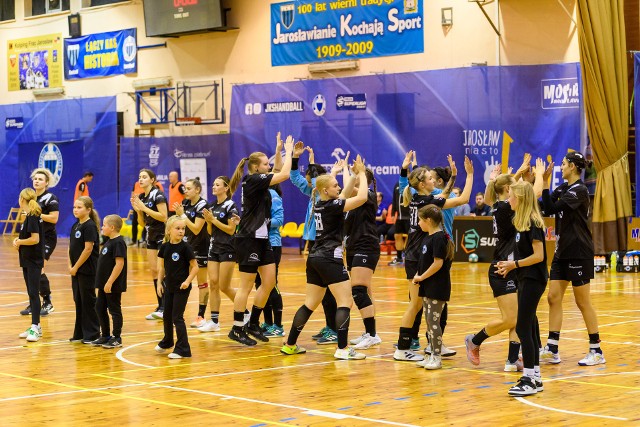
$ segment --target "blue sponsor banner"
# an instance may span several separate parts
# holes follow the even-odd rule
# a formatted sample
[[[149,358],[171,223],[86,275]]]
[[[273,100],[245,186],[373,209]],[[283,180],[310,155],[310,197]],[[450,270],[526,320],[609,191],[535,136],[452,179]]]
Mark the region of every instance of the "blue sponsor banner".
[[[338,94],[336,97],[336,108],[338,111],[345,110],[366,110],[367,106],[366,95],[367,94],[362,93],[358,94]]]
[[[271,49],[272,65],[276,66],[383,56],[419,53],[424,52],[424,35],[423,0],[301,0],[271,4]]]
[[[463,163],[465,154],[474,162],[474,177],[473,194],[484,191],[490,174],[496,163],[508,164],[517,170],[525,153],[555,161],[552,186],[562,183],[560,164],[568,149],[583,151],[586,139],[582,94],[578,91],[577,106],[573,104],[573,93],[564,89],[566,83],[581,82],[579,63],[504,67],[476,67],[369,76],[234,86],[231,109],[231,142],[230,163],[234,165],[255,150],[273,156],[277,131],[282,132],[283,140],[288,134],[312,146],[316,162],[329,168],[349,151],[352,157],[360,153],[377,178],[377,187],[384,195],[384,206],[389,204],[405,153],[409,150],[416,150],[418,163],[433,166],[447,166],[447,155],[451,153],[459,171],[457,186],[463,187],[465,178]],[[303,222],[306,209],[305,199],[300,192],[286,181],[283,186],[286,221]],[[338,96],[352,96],[355,103],[366,99],[366,109],[340,109]],[[308,159],[305,153],[300,160],[300,170],[305,172]],[[279,111],[263,112],[264,105],[277,105]],[[578,108],[546,108],[570,105]]]
[[[76,79],[100,77],[124,74],[137,73],[137,30],[133,28],[119,31],[87,35],[77,38],[69,38],[64,40],[64,65],[65,79]]]

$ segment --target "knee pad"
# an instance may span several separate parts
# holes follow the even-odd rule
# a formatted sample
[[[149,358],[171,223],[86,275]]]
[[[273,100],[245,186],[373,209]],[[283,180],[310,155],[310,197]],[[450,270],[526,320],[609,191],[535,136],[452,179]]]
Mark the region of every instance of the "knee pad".
[[[356,305],[360,310],[372,305],[372,301],[368,294],[366,286],[361,285],[357,285],[352,288],[352,293],[354,301]]]
[[[205,289],[209,287],[208,283],[204,282],[206,283],[198,284],[198,288],[201,289]]]

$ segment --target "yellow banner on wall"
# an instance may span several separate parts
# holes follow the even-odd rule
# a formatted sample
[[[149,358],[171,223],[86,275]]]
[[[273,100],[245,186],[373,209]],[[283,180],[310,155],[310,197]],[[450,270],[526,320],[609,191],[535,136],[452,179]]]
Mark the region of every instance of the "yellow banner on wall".
[[[38,88],[62,87],[63,68],[62,35],[60,33],[13,40],[8,40],[8,91],[26,90]]]

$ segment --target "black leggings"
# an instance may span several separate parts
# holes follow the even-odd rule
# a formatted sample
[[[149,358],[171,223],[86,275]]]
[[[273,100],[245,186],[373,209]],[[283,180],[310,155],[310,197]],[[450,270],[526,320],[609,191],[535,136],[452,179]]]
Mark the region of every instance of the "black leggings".
[[[538,347],[539,333],[538,323],[536,315],[537,306],[546,288],[546,282],[542,283],[531,279],[526,278],[523,280],[519,280],[518,293],[518,310],[516,331],[521,343],[524,368],[531,369],[535,366],[539,366],[539,351]]]
[[[160,348],[167,349],[173,347],[173,352],[184,357],[191,357],[191,351],[188,339],[187,331],[184,319],[184,313],[187,303],[190,291],[190,289],[186,291],[182,290],[178,292],[173,292],[165,291],[164,298],[165,305],[163,318],[164,336],[158,345]],[[175,325],[177,340],[174,347],[174,336],[173,329]]]
[[[278,326],[282,326],[282,320],[283,302],[281,294],[278,287],[278,276],[279,266],[282,255],[282,246],[273,246],[272,249],[273,249],[276,268],[276,284],[272,290],[263,309],[264,319],[267,324],[275,324]],[[259,272],[256,276],[255,286],[257,290],[261,284],[261,278]]]
[[[40,315],[41,305],[38,292],[39,290],[39,285],[42,269],[42,267],[23,267],[23,274],[28,294],[31,311],[32,324],[39,325],[40,321]]]

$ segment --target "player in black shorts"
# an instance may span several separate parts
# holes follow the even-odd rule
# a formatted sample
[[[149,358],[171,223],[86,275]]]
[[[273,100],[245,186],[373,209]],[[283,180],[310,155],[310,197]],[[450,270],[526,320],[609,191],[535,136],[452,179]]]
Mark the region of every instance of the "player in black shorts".
[[[590,281],[594,276],[594,248],[588,221],[590,203],[588,191],[580,176],[587,164],[583,154],[576,152],[570,152],[564,158],[561,166],[562,176],[565,181],[550,194],[548,181],[543,192],[544,211],[548,215],[556,215],[556,248],[551,267],[549,292],[547,297],[549,304],[549,334],[547,344],[541,352],[541,359],[547,363],[556,364],[561,362],[558,348],[563,312],[562,306],[564,293],[571,281],[576,303],[582,314],[589,337],[589,350],[586,356],[577,363],[581,366],[591,366],[606,363],[600,345],[597,316],[590,297]]]
[[[36,194],[38,204],[40,205],[42,211],[40,216],[42,220],[42,224],[44,235],[44,265],[39,283],[39,291],[40,295],[43,299],[40,315],[45,316],[55,311],[51,300],[51,292],[49,280],[44,270],[57,244],[57,237],[56,224],[59,218],[59,202],[57,197],[52,193],[47,190],[52,180],[51,172],[45,168],[37,168],[31,173],[32,184]],[[31,315],[31,309],[30,305],[19,313],[23,315]]]
[[[316,225],[316,241],[308,257],[306,268],[307,281],[305,303],[297,310],[286,342],[281,349],[282,353],[288,355],[306,353],[305,349],[296,344],[299,335],[313,312],[320,303],[327,289],[334,294],[337,304],[336,320],[338,339],[338,345],[334,358],[347,360],[367,358],[364,354],[356,352],[353,348],[348,347],[348,336],[350,309],[353,303],[352,289],[348,274],[343,263],[343,254],[342,241],[344,225],[344,213],[362,206],[367,200],[368,187],[361,184],[355,197],[347,198],[353,191],[357,177],[361,183],[366,182],[365,168],[361,157],[357,156],[352,169],[355,175],[350,177],[348,183],[341,192],[337,181],[332,175],[321,175],[316,180],[316,188],[321,200],[314,205],[314,217]]]
[[[367,349],[382,342],[376,330],[375,309],[372,299],[372,290],[371,285],[372,277],[380,257],[380,247],[375,219],[377,208],[377,191],[376,182],[371,169],[366,169],[365,174],[367,178],[367,188],[373,183],[373,190],[369,189],[366,204],[345,213],[344,236],[347,266],[350,273],[353,299],[360,312],[366,330],[361,336],[350,341],[356,350]],[[352,196],[356,195],[362,183],[356,178],[356,187]],[[344,167],[344,174],[348,175],[348,168]]]
[[[509,203],[514,212],[513,223],[516,231],[514,256],[513,260],[504,260],[497,263],[497,274],[507,277],[511,271],[515,270],[518,283],[518,309],[516,330],[522,346],[523,368],[523,375],[517,383],[509,389],[509,394],[515,396],[525,396],[534,394],[544,390],[541,378],[538,347],[538,341],[539,331],[536,313],[539,301],[545,290],[548,277],[546,258],[544,223],[538,205],[532,185],[525,181],[520,181],[510,186],[509,197]],[[544,166],[536,168],[536,179],[541,179],[544,172]]]
[[[436,198],[432,193],[436,187],[432,176],[426,168],[422,167],[415,168],[407,178],[408,168],[414,155],[414,151],[409,151],[406,155],[402,165],[401,174],[399,180],[400,189],[403,193],[404,204],[410,208],[410,226],[405,253],[405,268],[406,276],[409,281],[410,297],[410,305],[401,322],[401,328],[411,328],[411,343],[406,353],[406,358],[396,360],[423,360],[409,350],[420,348],[418,336],[422,313],[422,299],[417,297],[417,289],[412,285],[412,281],[417,272],[417,265],[421,249],[421,242],[425,235],[418,225],[418,210],[423,206],[430,204],[446,209],[468,203],[473,183],[473,165],[466,156],[464,164],[467,175],[464,188],[460,197],[448,198],[456,178],[457,170],[452,158],[448,156],[449,163],[451,170],[451,176],[445,188]],[[413,318],[408,320],[412,314]]]
[[[207,269],[210,287],[210,319],[197,329],[201,332],[215,332],[220,330],[219,319],[219,314],[221,302],[220,291],[224,294],[233,302],[236,295],[236,289],[231,287],[231,281],[237,258],[233,244],[233,238],[237,224],[232,218],[238,218],[239,213],[235,204],[231,198],[232,194],[229,188],[229,176],[219,176],[214,181],[212,188],[212,193],[216,198],[203,212],[210,238]],[[247,322],[249,318],[249,311],[245,309],[244,321]]]
[[[275,260],[268,234],[271,217],[271,198],[269,187],[287,180],[290,174],[294,137],[288,136],[284,146],[286,155],[281,170],[276,173],[269,173],[270,167],[268,158],[264,153],[255,152],[240,161],[228,185],[233,193],[240,183],[242,183],[242,216],[234,242],[240,273],[240,283],[234,302],[234,323],[228,337],[245,345],[256,345],[256,341],[247,336],[247,332],[263,342],[269,341],[260,328],[259,319],[271,291],[275,285]],[[244,311],[258,272],[260,273],[262,284],[256,292],[249,321],[244,328]],[[245,162],[248,164],[248,174],[243,176]],[[276,137],[280,140],[280,132]]]
[[[202,189],[202,185],[198,179],[190,179],[184,183],[185,193],[185,198],[181,204],[178,202],[174,203],[173,210],[177,215],[185,215],[187,220],[186,225],[185,236],[187,240],[194,252],[199,269],[197,275],[197,279],[199,294],[199,305],[198,314],[195,320],[190,326],[193,328],[202,327],[206,322],[205,315],[207,303],[209,299],[209,287],[207,279],[207,271],[209,240],[209,236],[203,215],[203,211],[207,206],[207,201],[200,196]]]
[[[522,370],[522,364],[518,359],[520,343],[515,330],[517,315],[517,280],[515,271],[511,271],[505,278],[496,272],[498,261],[514,260],[515,240],[516,231],[512,221],[514,214],[508,201],[509,189],[516,182],[511,174],[500,174],[501,165],[497,164],[490,176],[485,193],[485,200],[488,205],[492,205],[493,227],[493,232],[497,239],[494,255],[488,271],[489,283],[500,310],[501,318],[490,321],[484,328],[475,334],[466,335],[465,340],[468,360],[475,365],[479,365],[480,361],[479,353],[481,344],[489,337],[508,330],[510,340],[507,360],[503,371],[512,372]]]
[[[155,186],[156,176],[154,172],[148,169],[142,169],[139,174],[139,183],[144,192],[136,197],[131,198],[132,208],[136,211],[139,223],[145,227],[146,231],[147,246],[146,247],[148,266],[153,278],[154,288],[154,293],[157,299],[158,306],[153,312],[146,316],[146,320],[162,320],[163,316],[163,299],[161,295],[158,291],[158,281],[157,254],[159,246],[162,242],[165,230],[165,223],[167,219],[167,200],[163,192]]]

